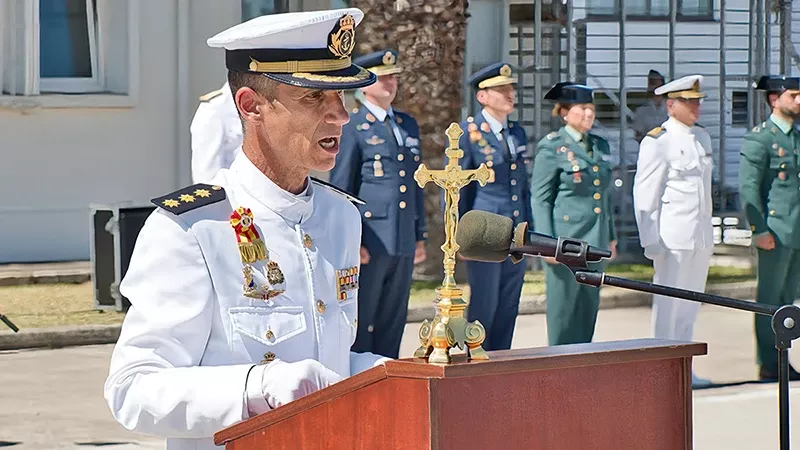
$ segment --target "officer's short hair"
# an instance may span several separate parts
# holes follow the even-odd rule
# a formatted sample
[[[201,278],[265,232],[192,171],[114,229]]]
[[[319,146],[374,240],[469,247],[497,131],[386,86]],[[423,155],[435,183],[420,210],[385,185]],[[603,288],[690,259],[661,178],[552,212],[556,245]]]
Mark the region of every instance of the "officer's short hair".
[[[232,95],[235,97],[236,92],[243,87],[248,87],[266,98],[270,102],[274,101],[276,97],[276,93],[279,82],[266,77],[262,74],[256,73],[249,73],[229,70],[227,76]]]

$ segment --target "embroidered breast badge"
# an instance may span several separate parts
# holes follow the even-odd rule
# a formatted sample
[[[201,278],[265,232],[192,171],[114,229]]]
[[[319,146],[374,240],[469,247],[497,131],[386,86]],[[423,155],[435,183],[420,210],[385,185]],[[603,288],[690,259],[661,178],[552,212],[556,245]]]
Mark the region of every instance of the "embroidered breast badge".
[[[338,300],[342,302],[348,299],[348,292],[358,289],[359,284],[358,283],[359,278],[358,267],[354,265],[353,267],[342,269],[336,271]]]
[[[253,214],[249,208],[239,207],[230,215],[230,223],[235,231],[241,260],[244,265],[242,270],[244,279],[243,294],[248,297],[264,300],[268,300],[284,293],[286,289],[282,289],[285,279],[283,274],[276,262],[268,259],[268,253],[264,243],[256,229]],[[264,278],[263,274],[252,266],[259,261],[266,261],[266,283],[258,283],[256,278]]]

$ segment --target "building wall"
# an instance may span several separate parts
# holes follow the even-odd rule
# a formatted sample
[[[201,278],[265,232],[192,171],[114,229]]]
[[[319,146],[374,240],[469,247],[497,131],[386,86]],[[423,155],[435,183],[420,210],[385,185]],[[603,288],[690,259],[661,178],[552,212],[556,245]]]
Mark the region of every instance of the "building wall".
[[[204,46],[207,38],[239,21],[239,3],[214,0],[161,0],[157,2],[131,0],[136,29],[128,35],[138,41],[130,95],[123,102],[106,95],[40,96],[4,96],[0,105],[0,135],[3,157],[0,167],[0,203],[0,263],[89,259],[90,203],[146,202],[153,197],[178,187],[190,179],[188,127],[199,96],[220,86],[224,80],[223,52]]]

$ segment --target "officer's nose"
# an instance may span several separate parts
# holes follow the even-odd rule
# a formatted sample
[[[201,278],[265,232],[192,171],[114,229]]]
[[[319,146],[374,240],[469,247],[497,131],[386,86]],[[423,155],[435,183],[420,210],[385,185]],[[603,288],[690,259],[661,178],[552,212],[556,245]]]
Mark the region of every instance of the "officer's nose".
[[[340,91],[332,91],[328,93],[328,100],[326,106],[326,122],[332,124],[341,126],[349,122],[349,115],[346,110],[343,95]]]

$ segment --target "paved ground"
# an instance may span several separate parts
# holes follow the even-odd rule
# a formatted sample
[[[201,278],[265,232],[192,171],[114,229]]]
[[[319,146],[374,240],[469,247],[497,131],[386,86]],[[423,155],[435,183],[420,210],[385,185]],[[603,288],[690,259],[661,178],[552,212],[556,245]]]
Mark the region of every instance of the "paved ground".
[[[104,444],[119,443],[102,447],[116,450],[164,448],[160,441],[129,433],[113,422],[102,397],[102,387],[112,346],[106,345],[49,350],[37,350],[0,353],[0,448],[6,442],[22,442],[13,449],[85,449]],[[694,429],[696,449],[752,450],[777,449],[777,384],[745,384],[698,391],[694,395]],[[753,358],[752,315],[703,305],[695,339],[709,343],[709,355],[697,358],[695,364],[698,374],[709,377],[719,382],[738,382],[752,380],[755,374]],[[597,332],[597,340],[616,340],[648,336],[650,313],[648,308],[601,310]],[[520,316],[513,345],[518,348],[545,345],[544,315]],[[793,430],[794,448],[800,448],[800,383],[792,386],[791,402],[795,426]],[[401,355],[409,357],[416,347],[417,324],[408,324]],[[792,350],[791,360],[800,368],[800,342]]]

